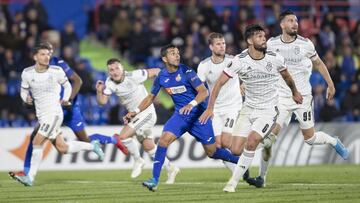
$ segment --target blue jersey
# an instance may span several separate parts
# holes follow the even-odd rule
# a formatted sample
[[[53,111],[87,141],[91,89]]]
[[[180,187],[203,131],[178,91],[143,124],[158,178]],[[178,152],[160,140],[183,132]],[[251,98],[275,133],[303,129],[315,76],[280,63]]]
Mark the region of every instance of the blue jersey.
[[[195,99],[195,98],[198,93],[196,89],[199,85],[203,84],[193,69],[182,64],[180,64],[176,72],[170,73],[166,69],[162,69],[159,74],[156,78],[153,85],[151,92],[153,95],[157,95],[162,86],[171,97],[175,105],[175,113],[179,113],[179,110],[190,102]],[[200,116],[207,107],[207,99],[198,105],[192,109],[189,116]]]

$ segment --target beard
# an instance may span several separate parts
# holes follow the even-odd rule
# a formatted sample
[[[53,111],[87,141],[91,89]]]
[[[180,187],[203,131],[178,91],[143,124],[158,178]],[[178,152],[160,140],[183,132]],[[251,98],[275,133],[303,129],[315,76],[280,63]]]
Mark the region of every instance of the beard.
[[[286,33],[291,36],[293,37],[297,35],[297,30],[293,31],[292,30],[288,30]]]
[[[254,49],[261,52],[266,52],[267,48],[266,44],[265,46],[259,45],[255,45],[254,43]]]

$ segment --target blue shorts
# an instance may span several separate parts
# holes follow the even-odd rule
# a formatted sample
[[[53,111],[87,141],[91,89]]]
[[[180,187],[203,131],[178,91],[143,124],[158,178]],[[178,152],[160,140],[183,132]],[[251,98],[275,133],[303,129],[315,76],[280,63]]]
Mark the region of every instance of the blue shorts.
[[[215,144],[215,140],[214,133],[212,125],[212,121],[210,120],[205,124],[204,125],[200,124],[199,119],[198,121],[199,116],[197,116],[187,117],[176,113],[172,115],[172,117],[165,123],[164,127],[163,132],[167,131],[172,133],[178,138],[180,137],[186,132],[190,133],[197,141],[205,145],[211,144]]]
[[[74,105],[70,110],[66,109],[63,109],[64,115],[64,119],[63,124],[68,127],[74,132],[76,133],[77,132],[84,130],[85,126],[85,122],[80,110],[80,108],[78,105]]]

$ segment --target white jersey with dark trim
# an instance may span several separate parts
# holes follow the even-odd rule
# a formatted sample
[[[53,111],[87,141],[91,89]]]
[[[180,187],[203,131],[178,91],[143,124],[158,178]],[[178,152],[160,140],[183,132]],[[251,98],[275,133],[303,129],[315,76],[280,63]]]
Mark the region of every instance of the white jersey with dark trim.
[[[113,93],[119,97],[120,104],[124,106],[129,112],[134,110],[138,107],[141,102],[148,94],[148,93],[143,83],[148,77],[148,72],[143,69],[141,70],[137,70],[130,72],[125,72],[125,78],[121,83],[117,83],[112,80],[109,76],[105,83],[105,88],[103,92],[105,95],[109,95],[113,94]],[[154,108],[152,103],[150,107]]]
[[[67,83],[68,79],[65,74],[61,67],[57,66],[50,65],[48,69],[44,72],[37,72],[34,66],[29,67],[24,69],[21,76],[21,87],[29,90],[34,101],[36,111],[36,115],[39,120],[46,116],[53,115],[58,115],[63,113],[62,108],[60,102],[60,97],[61,85]]]
[[[288,43],[282,41],[281,35],[271,38],[267,42],[268,51],[269,50],[278,54],[284,57],[287,68],[294,81],[298,91],[303,95],[311,95],[311,89],[310,78],[312,71],[313,65],[311,61],[317,59],[318,56],[313,43],[307,38],[302,37],[298,35],[296,39],[292,42]],[[281,79],[280,82],[279,96],[284,97],[291,97],[292,95],[290,88],[288,87],[283,79]]]
[[[280,72],[286,69],[283,57],[278,54],[271,52],[266,52],[264,58],[260,59],[254,59],[249,55],[248,50],[244,50],[241,54],[236,55],[232,61],[228,64],[224,71],[229,77],[235,77],[237,74],[243,82],[245,86],[245,100],[244,105],[257,109],[263,109],[272,108],[278,104],[278,93],[277,89],[280,76]]]
[[[240,90],[239,77],[234,77],[227,81],[220,90],[217,98],[215,102],[214,112],[229,112],[240,111],[242,104],[242,99]],[[214,63],[210,57],[200,62],[199,67],[198,65],[197,73],[200,79],[208,84],[210,93],[210,95],[216,82],[222,73],[227,64],[234,58],[230,55],[226,55],[223,61],[219,63]]]

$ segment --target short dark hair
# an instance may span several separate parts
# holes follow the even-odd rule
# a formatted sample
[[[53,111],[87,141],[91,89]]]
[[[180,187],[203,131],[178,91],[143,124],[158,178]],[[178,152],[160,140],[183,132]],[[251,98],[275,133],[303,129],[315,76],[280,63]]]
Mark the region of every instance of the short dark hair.
[[[112,59],[107,60],[107,65],[111,65],[117,62],[120,63],[122,62],[118,59],[116,58],[110,58]]]
[[[165,57],[167,53],[167,50],[171,48],[178,48],[178,47],[172,44],[167,44],[169,45],[164,45],[166,46],[162,47],[160,52],[161,56],[161,57]]]
[[[51,47],[48,42],[42,42],[38,44],[33,48],[32,53],[34,55],[36,55],[40,50],[45,49],[50,51]]]
[[[248,26],[247,26],[245,30],[244,37],[245,37],[245,41],[254,35],[256,32],[263,31],[265,32],[265,29],[261,26],[258,24],[252,24]]]
[[[211,34],[210,32],[208,39],[208,43],[209,45],[213,44],[214,39],[219,38],[224,38],[223,34],[214,32],[212,32]]]
[[[282,12],[279,16],[279,22],[281,22],[286,16],[290,15],[294,15],[296,14],[292,11],[290,10],[286,10]]]

